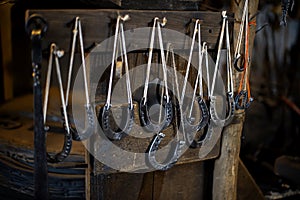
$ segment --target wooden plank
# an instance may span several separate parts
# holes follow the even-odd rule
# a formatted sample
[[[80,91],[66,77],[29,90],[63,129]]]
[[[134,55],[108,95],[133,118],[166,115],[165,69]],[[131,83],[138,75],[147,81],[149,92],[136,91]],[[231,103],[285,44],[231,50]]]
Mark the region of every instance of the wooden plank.
[[[164,172],[158,171],[140,174],[132,173],[124,173],[102,174],[97,175],[92,177],[91,192],[92,190],[91,199],[106,199],[110,200],[117,199],[124,200],[128,199],[143,200],[150,200],[154,199],[156,200],[171,199],[178,200],[185,199],[194,200],[203,199],[204,193],[209,193],[209,191],[204,191],[204,181],[205,177],[204,172],[204,162],[196,162],[191,164],[186,164],[175,166],[169,170]]]
[[[116,173],[114,174],[101,174],[92,177],[91,190],[91,200],[97,199],[114,200],[114,199],[127,200],[135,199],[152,200],[152,195],[153,173],[138,174],[136,173]]]
[[[144,9],[151,10],[198,10],[198,4],[202,3],[204,1],[202,0],[151,0],[153,1],[145,0],[140,0],[136,1],[132,0],[122,0],[122,8],[127,9],[135,9],[146,10]]]
[[[26,18],[32,14],[41,14],[49,23],[49,28],[45,40],[45,47],[46,49],[51,42],[56,42],[58,46],[62,48],[67,52],[68,52],[71,39],[72,29],[72,21],[78,15],[81,19],[84,37],[84,44],[89,47],[96,43],[98,44],[105,39],[114,34],[112,27],[112,24],[117,17],[118,14],[122,15],[129,14],[131,19],[125,23],[125,30],[131,30],[137,28],[149,27],[154,17],[159,17],[161,18],[166,17],[168,20],[167,24],[165,28],[171,29],[186,34],[187,32],[187,26],[190,22],[191,19],[196,18],[203,20],[202,29],[202,40],[207,42],[210,49],[214,49],[220,30],[221,15],[217,12],[181,11],[165,11],[121,10],[111,10],[107,9],[91,10],[74,10],[28,10],[26,14]],[[148,40],[144,40],[140,41],[135,41],[136,43],[141,42],[148,44]]]
[[[241,137],[242,131],[245,114],[244,110],[236,112],[234,122],[228,126],[224,128],[223,133],[221,145],[221,153],[219,158],[215,162],[214,176],[213,191],[213,200],[226,199],[235,200],[237,197],[237,179],[239,160],[239,156],[241,141]],[[237,22],[241,19],[243,8],[243,1],[231,1],[232,6],[231,10],[235,13],[235,19]],[[258,0],[249,1],[249,8],[250,18],[256,14],[258,6]],[[255,26],[252,26],[250,32],[249,48],[249,52],[252,52],[253,43],[255,34]],[[234,27],[234,44],[236,44],[238,34],[239,30],[239,24],[236,23]],[[238,85],[240,78],[241,72],[240,74],[234,69],[234,82]]]
[[[0,28],[0,48],[1,46],[0,51],[0,79],[3,80],[3,71],[4,73],[3,67],[2,48],[2,43],[1,39],[2,41],[1,37],[2,39],[1,34],[1,25]],[[2,80],[0,83],[0,90],[1,88],[0,97],[0,101],[1,103],[4,102],[4,84]]]
[[[249,172],[244,164],[240,158],[239,160],[238,172],[237,189],[237,199],[240,200],[246,200],[251,199],[260,200],[264,200],[265,198],[262,192]]]
[[[196,200],[203,199],[204,193],[209,191],[204,191],[204,162],[194,162],[196,163],[185,164],[176,166],[166,171],[159,171],[155,172],[154,177],[154,184],[153,199],[158,200],[163,200],[167,199],[178,200],[186,199],[191,200]]]
[[[2,49],[2,66],[3,74],[4,92],[4,96],[5,100],[9,100],[13,98],[14,93],[13,89],[14,87],[14,83],[12,69],[13,56],[12,53],[12,41],[11,26],[12,28],[11,19],[11,9],[13,5],[14,4],[5,4],[0,6],[0,10],[1,16],[0,20],[1,40],[1,44],[0,48]]]

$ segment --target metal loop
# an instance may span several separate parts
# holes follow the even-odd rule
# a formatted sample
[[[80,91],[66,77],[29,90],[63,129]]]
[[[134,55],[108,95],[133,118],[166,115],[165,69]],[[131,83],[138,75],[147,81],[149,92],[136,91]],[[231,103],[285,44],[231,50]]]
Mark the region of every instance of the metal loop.
[[[36,14],[32,14],[27,21],[25,25],[25,29],[27,32],[31,37],[36,34],[33,34],[33,31],[40,31],[39,35],[41,36],[39,37],[43,37],[47,31],[48,27],[48,24],[46,20],[40,15]]]

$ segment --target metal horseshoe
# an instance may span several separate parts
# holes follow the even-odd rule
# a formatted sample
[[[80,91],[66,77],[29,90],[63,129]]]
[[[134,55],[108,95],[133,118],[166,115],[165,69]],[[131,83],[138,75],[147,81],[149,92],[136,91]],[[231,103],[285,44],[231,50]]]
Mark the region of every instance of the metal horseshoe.
[[[244,67],[245,69],[241,77],[238,93],[235,98],[235,108],[240,110],[244,110],[248,108],[252,102],[253,100],[253,98],[251,97],[249,81],[248,74],[249,73],[248,71],[250,60],[250,58],[248,48],[249,42],[248,38],[249,32],[250,31],[249,28],[248,17],[246,17],[245,25],[247,26],[246,31],[246,36],[245,45],[246,47],[245,56],[247,59],[245,63],[244,62]]]
[[[244,90],[240,91],[236,96],[235,99],[236,105],[236,109],[244,110],[245,109],[249,108],[251,103],[252,103],[253,99],[254,98],[250,98],[249,102],[248,99],[248,91]]]
[[[66,110],[66,106],[63,89],[59,60],[58,58],[63,56],[64,52],[60,50],[58,50],[56,45],[52,42],[50,49],[50,54],[49,58],[47,75],[46,79],[45,94],[43,108],[44,120],[44,127],[46,132],[50,129],[45,124],[46,123],[47,113],[49,94],[51,78],[52,66],[53,60],[53,56],[54,54],[54,58],[56,67],[57,77],[59,85],[60,94],[62,106],[62,111],[64,119],[63,125],[65,129],[64,140],[64,144],[62,150],[58,153],[54,155],[49,155],[51,154],[47,153],[47,158],[48,162],[53,163],[62,162],[70,153],[72,145],[72,136],[70,132],[68,118]]]
[[[184,97],[185,93],[188,76],[188,72],[190,68],[195,39],[195,36],[198,31],[198,61],[199,61],[198,65],[199,67],[196,80],[195,82],[193,94],[192,99],[192,105],[191,105],[187,115],[185,114],[183,117],[185,129],[187,131],[197,132],[207,125],[209,120],[209,112],[206,104],[204,99],[203,98],[203,91],[202,70],[202,66],[203,56],[205,48],[205,42],[201,50],[201,25],[199,20],[196,20],[195,25],[192,41],[192,45],[190,49],[190,53],[189,55],[187,67],[187,71],[185,75],[185,78],[183,88],[183,92],[181,98],[181,102],[183,102]],[[198,103],[199,109],[201,112],[201,117],[197,123],[192,123],[192,117],[193,105],[195,101]],[[199,82],[199,95],[196,96],[197,87]]]
[[[186,144],[186,138],[184,128],[183,126],[181,131],[179,128],[179,125],[176,124],[173,128],[177,130],[176,137],[176,138],[172,140],[170,145],[171,145],[168,155],[164,162],[158,162],[156,158],[156,154],[158,150],[159,146],[165,135],[164,133],[160,132],[154,135],[154,136],[147,151],[146,158],[146,163],[154,168],[158,170],[162,170],[162,171],[170,169],[171,167],[175,165],[182,153],[183,148]],[[174,70],[175,79],[175,83],[176,87],[174,91],[178,92],[177,93],[177,96],[179,96],[179,92],[178,81],[176,71],[176,67],[174,53],[173,49],[169,46],[171,46],[169,43],[168,48],[168,53],[170,51],[172,55],[172,63]],[[179,116],[176,117],[180,117],[182,124],[182,118]],[[175,94],[173,97],[175,98]],[[179,113],[181,112],[177,112],[175,113]],[[176,101],[176,99],[173,100]]]
[[[167,20],[164,17],[162,22],[158,22],[159,18],[155,16],[152,29],[150,43],[149,54],[147,66],[146,77],[144,87],[143,96],[139,104],[139,115],[141,124],[147,131],[152,132],[159,132],[169,126],[173,118],[173,114],[172,103],[169,96],[167,82],[167,70],[165,57],[162,38],[161,30],[161,26],[165,25]],[[161,55],[161,60],[163,69],[164,95],[162,95],[163,104],[163,108],[164,116],[163,120],[156,123],[150,118],[149,113],[149,109],[147,103],[147,96],[149,83],[151,63],[152,61],[153,48],[154,44],[155,32],[156,26],[158,33],[159,44]]]
[[[74,24],[72,43],[71,50],[69,67],[68,78],[65,103],[66,103],[66,108],[68,108],[68,101],[69,97],[71,80],[73,67],[75,50],[77,35],[78,33],[79,39],[80,48],[82,67],[83,70],[84,86],[86,102],[84,106],[85,108],[85,112],[87,116],[87,125],[84,130],[77,130],[73,128],[69,121],[69,128],[72,135],[73,140],[78,141],[86,140],[87,139],[94,133],[95,119],[92,106],[90,102],[89,95],[87,79],[86,68],[84,53],[83,37],[82,33],[81,22],[79,17],[76,17],[75,20],[75,26]]]
[[[125,15],[124,17],[118,16],[117,20],[114,40],[113,53],[111,67],[108,89],[106,104],[100,109],[99,119],[101,127],[104,133],[109,139],[114,140],[120,140],[124,135],[129,133],[132,128],[134,120],[134,107],[132,99],[132,95],[130,82],[128,62],[126,48],[125,37],[123,25],[124,22],[130,19],[129,15]],[[123,109],[122,117],[121,128],[120,126],[115,130],[111,127],[110,123],[112,119],[111,106],[112,108],[111,101],[112,89],[113,79],[117,55],[116,51],[117,51],[118,42],[121,42],[120,49],[121,53],[124,57],[125,67],[125,73],[127,93],[128,103],[128,107],[125,108],[125,112]]]
[[[248,37],[247,34],[248,25],[247,24],[245,25],[246,18],[248,18],[248,0],[245,0],[241,22],[239,33],[238,35],[236,47],[234,55],[234,59],[233,64],[235,69],[239,72],[241,72],[245,70],[244,66],[245,62],[245,56],[247,56],[240,53],[242,40],[244,31],[244,27],[246,27],[245,34],[245,39]],[[245,46],[245,48],[245,53],[247,50]]]
[[[228,125],[231,121],[233,117],[235,109],[233,93],[233,83],[232,70],[231,61],[230,42],[229,37],[228,22],[227,18],[226,11],[222,12],[223,21],[218,49],[217,57],[212,85],[212,86],[210,94],[210,113],[212,121],[217,125],[220,126]],[[226,100],[228,108],[227,110],[226,117],[223,119],[219,116],[216,110],[216,104],[217,98],[214,94],[214,90],[216,81],[216,77],[219,65],[221,48],[223,43],[224,32],[226,32],[226,36],[227,56],[227,85]]]

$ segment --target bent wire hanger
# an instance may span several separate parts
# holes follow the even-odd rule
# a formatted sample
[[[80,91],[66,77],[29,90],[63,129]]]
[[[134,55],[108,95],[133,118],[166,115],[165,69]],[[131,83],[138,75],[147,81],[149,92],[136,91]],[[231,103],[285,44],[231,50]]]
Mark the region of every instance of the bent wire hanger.
[[[186,88],[188,80],[189,72],[191,64],[192,56],[197,32],[198,34],[198,71],[195,83],[194,88],[191,105],[190,106],[190,110],[183,114],[182,118],[183,118],[185,129],[185,131],[192,131],[192,132],[196,131],[196,132],[200,130],[207,125],[209,118],[209,112],[205,102],[203,98],[203,94],[202,65],[203,61],[204,45],[201,49],[201,26],[200,21],[198,18],[195,22],[195,24],[190,51],[187,65],[186,70],[181,98],[181,103],[183,103],[186,92]],[[201,117],[200,118],[196,123],[192,123],[192,117],[193,107],[195,100],[198,104],[198,106],[201,113]],[[196,92],[198,87],[198,82],[199,84],[199,95],[196,96]]]
[[[168,91],[167,78],[167,70],[165,57],[163,45],[161,29],[166,23],[166,18],[164,18],[162,22],[158,22],[159,18],[155,17],[153,25],[151,35],[148,60],[146,73],[146,77],[144,86],[144,90],[142,98],[139,104],[139,113],[141,125],[149,132],[159,132],[169,126],[173,118],[173,114],[172,103],[170,99]],[[159,46],[161,54],[161,59],[163,71],[164,93],[162,96],[163,105],[160,106],[160,109],[164,108],[164,116],[163,120],[156,123],[150,118],[148,105],[147,104],[147,97],[149,82],[151,65],[153,52],[155,33],[156,27],[158,32]]]
[[[72,135],[73,140],[79,141],[88,139],[94,132],[95,120],[95,119],[92,106],[90,102],[89,95],[87,79],[86,67],[84,55],[83,35],[82,34],[81,22],[79,17],[75,17],[75,23],[73,31],[73,37],[72,42],[70,59],[69,68],[68,79],[66,93],[66,100],[65,98],[66,107],[68,107],[68,101],[69,97],[71,80],[73,67],[75,50],[77,35],[78,33],[79,39],[80,49],[82,65],[84,84],[84,86],[86,102],[84,106],[85,108],[85,112],[87,116],[87,126],[82,130],[78,130],[78,126],[77,129],[72,128],[70,122],[69,123],[69,128]]]
[[[242,17],[241,21],[240,28],[237,40],[237,42],[234,54],[234,60],[233,65],[234,63],[234,68],[239,72],[241,72],[245,70],[244,65],[246,59],[246,55],[241,54],[241,46],[244,30],[245,28],[245,40],[247,40],[248,34],[247,35],[248,24],[245,24],[247,20],[246,20],[248,17],[248,0],[245,0]],[[246,52],[248,47],[245,46],[245,51],[243,52]]]
[[[215,65],[213,80],[211,88],[210,97],[210,113],[212,121],[217,125],[221,126],[228,125],[231,121],[233,117],[235,109],[233,93],[233,81],[232,72],[231,59],[230,44],[229,35],[228,24],[226,12],[227,11],[223,11],[222,14],[223,20],[220,38],[218,49],[217,58]],[[227,65],[227,84],[226,99],[227,109],[225,118],[223,120],[218,114],[216,108],[216,104],[217,98],[214,94],[215,85],[217,76],[217,72],[220,64],[220,57],[221,49],[223,44],[224,32],[226,32],[226,41],[227,51],[226,55],[227,61],[226,67]]]
[[[110,74],[109,81],[107,97],[106,104],[101,108],[99,116],[100,124],[102,129],[104,133],[109,139],[114,140],[120,140],[123,136],[131,131],[133,125],[134,119],[134,107],[132,99],[131,85],[130,82],[128,62],[126,48],[125,38],[123,24],[126,21],[130,19],[129,15],[125,15],[124,17],[118,15],[116,26],[114,41],[112,61]],[[116,53],[119,42],[121,42],[120,48],[122,63],[125,62],[125,71],[127,95],[128,101],[128,105],[127,109],[125,113],[123,112],[121,124],[124,126],[118,126],[117,130],[113,130],[113,127],[109,124],[111,124],[112,118],[111,108],[112,106],[111,101],[112,89],[113,79],[116,61],[117,57]]]
[[[154,136],[147,151],[146,158],[146,163],[152,167],[158,170],[167,170],[171,168],[178,160],[182,154],[183,147],[185,147],[187,139],[185,134],[184,127],[177,124],[177,120],[175,120],[174,130],[176,130],[176,134],[175,138],[171,141],[170,148],[167,157],[164,162],[159,162],[156,157],[157,152],[159,148],[159,146],[165,135],[164,133],[160,132],[154,135]],[[173,69],[174,69],[175,82],[175,86],[173,83],[173,87],[176,86],[176,88],[172,88],[176,91],[178,97],[179,95],[179,91],[176,67],[173,48],[172,50],[169,43],[168,47],[168,51],[167,52],[171,51]],[[181,111],[177,112],[174,113],[176,114],[180,114],[176,117],[178,118],[179,116],[180,120],[181,118],[180,123],[184,123],[180,115]],[[176,98],[173,94],[174,102],[176,102]],[[180,102],[179,105],[181,105]]]
[[[50,49],[50,54],[49,58],[47,75],[46,79],[45,94],[43,108],[44,119],[44,123],[45,131],[49,131],[49,127],[45,125],[47,116],[47,112],[49,95],[52,67],[53,60],[53,56],[54,54],[56,69],[58,82],[59,84],[60,95],[62,106],[62,110],[64,120],[63,121],[63,125],[65,130],[64,139],[64,144],[61,151],[55,155],[51,155],[47,152],[47,158],[48,162],[54,163],[61,162],[69,155],[72,147],[72,138],[69,127],[69,123],[67,114],[66,109],[66,105],[64,96],[63,89],[59,60],[58,58],[63,56],[64,52],[60,50],[58,50],[56,44],[52,43]]]

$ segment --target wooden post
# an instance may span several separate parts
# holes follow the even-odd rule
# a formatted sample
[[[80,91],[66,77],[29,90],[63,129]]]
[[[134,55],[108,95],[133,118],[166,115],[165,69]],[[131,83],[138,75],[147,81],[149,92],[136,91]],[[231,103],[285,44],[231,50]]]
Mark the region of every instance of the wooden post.
[[[12,61],[13,57],[12,52],[12,40],[11,35],[12,37],[11,28],[12,27],[11,20],[11,9],[13,5],[9,3],[7,4],[0,5],[0,11],[1,15],[0,20],[0,33],[1,39],[0,37],[1,42],[0,43],[3,46],[0,46],[2,53],[2,62],[0,66],[2,65],[3,69],[0,69],[1,70],[3,70],[3,79],[0,81],[3,81],[3,87],[5,88],[0,88],[3,90],[4,100],[9,100],[13,98],[13,76]]]
[[[222,135],[221,150],[220,156],[215,162],[214,174],[213,183],[213,199],[218,200],[225,199],[236,200],[237,196],[237,180],[238,174],[239,156],[241,140],[241,136],[242,132],[245,113],[244,111],[240,111],[236,113],[233,123],[224,128]],[[231,9],[234,14],[235,18],[234,33],[234,46],[235,46],[237,39],[240,24],[242,13],[243,12],[244,0],[231,0]],[[249,11],[250,15],[249,19],[254,20],[256,19],[251,19],[256,13],[257,11],[259,0],[249,0]],[[250,30],[249,47],[249,52],[251,56],[255,33],[256,26],[251,26]],[[234,75],[235,83],[236,87],[239,83],[241,73],[234,70]]]

